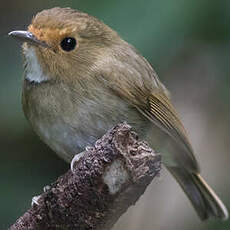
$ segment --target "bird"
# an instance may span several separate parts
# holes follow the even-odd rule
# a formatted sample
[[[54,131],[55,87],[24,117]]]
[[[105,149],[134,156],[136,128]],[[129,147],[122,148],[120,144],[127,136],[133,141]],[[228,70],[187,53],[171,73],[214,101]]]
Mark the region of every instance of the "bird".
[[[120,37],[118,33],[98,19],[76,9],[56,7],[37,13],[26,31],[12,31],[8,35],[23,42],[22,49],[24,60],[24,74],[22,90],[22,105],[25,116],[38,136],[65,161],[70,162],[77,153],[81,153],[87,146],[92,145],[109,129],[117,124],[125,121],[132,126],[135,131],[155,149],[161,153],[163,163],[179,184],[188,197],[201,220],[213,219],[228,220],[228,210],[219,198],[200,175],[200,168],[184,127],[171,101],[170,93],[159,79],[157,74],[147,60],[131,45]]]

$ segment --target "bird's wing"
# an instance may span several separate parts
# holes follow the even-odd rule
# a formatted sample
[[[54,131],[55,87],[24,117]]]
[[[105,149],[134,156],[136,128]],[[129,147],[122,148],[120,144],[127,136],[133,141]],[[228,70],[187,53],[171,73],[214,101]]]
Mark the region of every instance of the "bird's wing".
[[[193,153],[193,150],[187,137],[186,132],[178,116],[167,95],[164,92],[161,91],[154,93],[147,97],[147,102],[145,107],[137,107],[140,112],[144,115],[157,126],[166,133],[174,140],[176,144],[180,145],[184,150],[177,154],[184,154],[177,157],[183,158],[187,161],[184,162],[189,162],[189,167],[198,172],[199,171],[199,167]]]
[[[189,142],[184,128],[178,117],[178,116],[170,101],[168,91],[160,81],[157,75],[148,62],[133,49],[127,49],[124,51],[129,53],[120,53],[120,60],[125,60],[122,62],[118,61],[113,63],[109,68],[105,65],[101,66],[102,71],[98,79],[100,83],[112,90],[114,94],[118,95],[122,100],[126,100],[129,104],[137,108],[139,112],[140,112],[157,126],[161,130],[168,135],[170,141],[175,149],[179,149],[179,152],[175,151],[171,153],[173,157],[177,158],[176,160],[181,167],[187,167],[187,169],[198,173],[199,169],[198,164],[193,154],[192,148]]]

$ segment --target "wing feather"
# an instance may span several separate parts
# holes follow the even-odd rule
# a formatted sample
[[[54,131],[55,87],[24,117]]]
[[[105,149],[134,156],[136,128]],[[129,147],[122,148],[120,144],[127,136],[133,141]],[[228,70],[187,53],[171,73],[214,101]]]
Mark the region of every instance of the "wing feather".
[[[169,98],[163,93],[162,92],[158,92],[153,94],[152,94],[147,98],[147,102],[148,106],[144,108],[140,109],[142,113],[143,114],[157,126],[162,130],[168,134],[177,144],[181,146],[182,149],[184,149],[183,157],[187,159],[193,169],[198,172],[199,171],[199,167],[193,153],[193,150],[189,141],[185,130],[177,114],[177,113],[171,103]]]

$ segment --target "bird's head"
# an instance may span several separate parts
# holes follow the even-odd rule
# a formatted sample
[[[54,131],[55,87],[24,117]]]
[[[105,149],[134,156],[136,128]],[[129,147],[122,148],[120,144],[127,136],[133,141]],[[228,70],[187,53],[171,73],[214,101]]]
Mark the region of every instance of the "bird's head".
[[[51,80],[55,80],[69,78],[78,76],[89,75],[93,70],[95,73],[97,67],[96,63],[100,62],[102,57],[105,60],[112,45],[121,42],[121,40],[116,32],[97,19],[85,13],[67,8],[53,8],[51,9],[42,11],[35,16],[29,26],[27,31],[13,31],[9,33],[9,35],[23,41],[23,51],[25,58],[27,76],[28,80],[39,82]]]

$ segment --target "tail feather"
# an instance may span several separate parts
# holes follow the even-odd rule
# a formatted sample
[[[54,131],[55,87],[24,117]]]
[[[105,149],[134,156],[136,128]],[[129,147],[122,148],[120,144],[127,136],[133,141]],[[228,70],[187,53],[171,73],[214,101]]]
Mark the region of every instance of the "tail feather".
[[[227,209],[223,203],[220,199],[215,193],[212,189],[200,175],[201,174],[194,174],[193,176],[194,180],[203,194],[205,195],[203,196],[207,199],[208,203],[209,204],[212,211],[212,216],[216,217],[222,220],[227,220],[229,215]]]
[[[169,170],[173,175],[179,183],[183,189],[190,200],[197,213],[201,219],[201,220],[205,220],[211,218],[219,219],[224,220],[228,219],[228,212],[225,206],[219,198],[215,193],[208,185],[202,177],[198,174],[191,173],[183,169],[175,167],[170,167]]]

